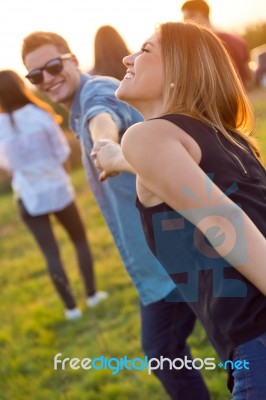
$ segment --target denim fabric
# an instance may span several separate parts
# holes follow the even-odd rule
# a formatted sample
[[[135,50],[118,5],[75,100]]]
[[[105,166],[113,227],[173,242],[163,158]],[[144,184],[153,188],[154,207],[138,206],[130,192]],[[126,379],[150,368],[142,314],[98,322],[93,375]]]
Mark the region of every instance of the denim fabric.
[[[132,108],[125,103],[117,100],[114,95],[119,83],[116,79],[104,77],[90,77],[82,74],[80,88],[75,97],[72,107],[70,118],[70,125],[72,130],[77,133],[81,145],[83,162],[89,184],[115,241],[125,266],[139,293],[142,303],[146,305],[160,300],[169,294],[176,286],[161,265],[151,253],[146,243],[141,224],[139,214],[134,206],[136,197],[135,178],[132,174],[123,173],[102,183],[98,179],[99,174],[94,165],[93,160],[90,155],[92,147],[92,143],[87,126],[89,120],[100,112],[109,112],[116,123],[121,135],[131,124],[141,121],[141,116]]]
[[[196,317],[195,315],[186,303],[177,302],[171,303],[162,300],[153,304],[146,306],[141,305],[142,345],[144,352],[149,359],[154,357],[160,359],[161,356],[173,360],[177,358],[185,359],[185,357],[192,359],[189,348],[186,343],[186,339],[192,331],[195,323]],[[162,383],[165,389],[173,400],[210,400],[209,394],[201,375],[200,371],[194,369],[190,370],[186,368],[178,370],[167,368],[167,363],[163,369],[155,369],[153,372]]]
[[[248,362],[247,368],[235,369],[231,372],[234,378],[234,384],[232,393],[233,395],[233,400],[262,400],[266,399],[266,333],[235,348],[233,360],[234,364],[239,360],[244,364],[244,361]]]

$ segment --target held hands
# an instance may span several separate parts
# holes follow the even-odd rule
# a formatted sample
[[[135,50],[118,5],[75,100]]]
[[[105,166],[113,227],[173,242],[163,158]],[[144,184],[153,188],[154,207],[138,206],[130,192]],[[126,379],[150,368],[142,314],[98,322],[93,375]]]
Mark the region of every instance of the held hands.
[[[95,166],[100,172],[99,181],[102,182],[108,178],[113,177],[118,175],[120,171],[118,167],[119,163],[119,159],[121,158],[122,154],[121,148],[119,144],[111,140],[106,139],[102,139],[95,142],[91,153],[91,156],[95,158],[94,162]]]

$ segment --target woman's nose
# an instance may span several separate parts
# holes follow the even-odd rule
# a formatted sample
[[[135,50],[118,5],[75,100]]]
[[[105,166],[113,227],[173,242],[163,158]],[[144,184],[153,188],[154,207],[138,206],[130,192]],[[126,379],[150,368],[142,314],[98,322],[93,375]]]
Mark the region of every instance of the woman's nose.
[[[134,64],[134,56],[133,54],[131,55],[125,56],[123,59],[123,64],[127,67],[128,67]]]

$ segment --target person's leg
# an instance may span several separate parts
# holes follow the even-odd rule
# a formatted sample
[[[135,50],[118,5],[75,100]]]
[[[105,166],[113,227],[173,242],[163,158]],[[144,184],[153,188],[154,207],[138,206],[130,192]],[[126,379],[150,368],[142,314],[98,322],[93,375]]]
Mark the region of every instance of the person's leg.
[[[29,215],[22,202],[19,200],[18,205],[19,212],[22,219],[29,229],[38,243],[45,258],[50,276],[54,285],[58,292],[67,309],[73,309],[76,307],[74,299],[71,293],[70,286],[61,261],[59,251],[51,226],[49,219],[49,215],[35,216]]]
[[[188,345],[186,343],[186,339],[192,331],[195,323],[196,317],[192,311],[186,303],[168,302],[162,300],[147,306],[141,305],[142,343],[143,350],[149,359],[154,358],[160,359],[161,356],[173,360],[177,358],[184,360],[185,355],[188,359],[192,359]],[[202,377],[199,371],[194,369],[190,370],[185,368],[179,370],[167,368],[169,364],[165,362],[162,369],[157,369],[153,371],[173,400],[210,400],[209,394]]]
[[[234,384],[232,393],[233,395],[233,400],[260,400],[266,398],[266,381],[265,377],[266,365],[266,333],[260,336],[237,347],[234,352],[233,363],[231,367],[234,380]]]
[[[63,225],[67,232],[74,245],[76,252],[80,271],[83,278],[84,283],[87,296],[91,296],[95,294],[96,291],[95,286],[95,282],[93,266],[93,260],[91,252],[84,227],[79,213],[77,207],[73,201],[71,204],[62,210],[54,213],[58,220]]]

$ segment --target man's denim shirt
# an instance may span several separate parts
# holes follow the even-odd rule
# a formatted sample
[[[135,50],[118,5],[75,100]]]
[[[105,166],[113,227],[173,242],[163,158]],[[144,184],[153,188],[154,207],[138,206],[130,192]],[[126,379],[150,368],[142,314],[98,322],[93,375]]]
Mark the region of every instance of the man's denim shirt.
[[[127,128],[134,123],[141,121],[140,115],[131,107],[125,103],[116,99],[114,94],[120,82],[115,79],[107,77],[93,77],[82,74],[79,89],[75,96],[70,115],[70,125],[72,130],[76,132],[81,144],[83,162],[89,184],[115,241],[125,266],[139,293],[141,301],[145,305],[158,301],[167,296],[175,287],[174,283],[150,251],[145,240],[138,212],[135,207],[136,189],[136,181],[134,174],[122,173],[101,183],[97,180],[99,174],[90,155],[93,145],[88,128],[88,121],[101,112],[106,112],[110,114],[117,125],[121,136]]]

